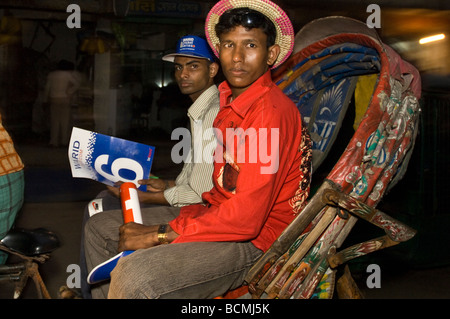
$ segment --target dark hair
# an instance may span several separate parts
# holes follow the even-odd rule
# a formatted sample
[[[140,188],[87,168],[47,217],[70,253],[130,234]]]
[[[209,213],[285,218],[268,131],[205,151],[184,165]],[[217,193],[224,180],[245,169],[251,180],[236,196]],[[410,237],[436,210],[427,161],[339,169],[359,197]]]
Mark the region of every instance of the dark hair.
[[[274,25],[270,19],[261,13],[255,10],[248,8],[235,8],[227,11],[221,15],[218,22],[215,27],[215,31],[218,38],[222,34],[228,32],[238,26],[242,26],[247,29],[260,28],[267,36],[267,48],[275,44],[276,34],[276,29]]]

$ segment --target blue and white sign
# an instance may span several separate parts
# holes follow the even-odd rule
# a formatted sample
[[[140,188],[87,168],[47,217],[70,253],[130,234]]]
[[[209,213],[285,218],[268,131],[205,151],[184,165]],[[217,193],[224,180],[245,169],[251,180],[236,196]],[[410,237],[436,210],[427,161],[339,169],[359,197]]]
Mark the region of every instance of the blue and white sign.
[[[137,180],[149,178],[153,160],[155,148],[154,147],[86,130],[75,127],[73,127],[68,153],[73,178],[86,178],[98,181],[107,185],[113,186],[117,182],[132,182],[141,190],[146,191],[146,185],[139,185]]]

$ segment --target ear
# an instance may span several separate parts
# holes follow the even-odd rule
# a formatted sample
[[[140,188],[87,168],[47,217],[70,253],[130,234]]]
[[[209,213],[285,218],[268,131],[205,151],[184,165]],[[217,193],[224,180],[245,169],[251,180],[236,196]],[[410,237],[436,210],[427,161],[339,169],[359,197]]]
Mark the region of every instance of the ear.
[[[217,52],[220,53],[220,42],[218,43],[216,43],[215,47]]]
[[[280,48],[278,44],[274,44],[274,45],[268,48],[268,57],[267,64],[271,66],[272,65],[276,62],[280,53]]]
[[[209,68],[209,72],[210,78],[214,78],[217,74],[219,70],[219,64],[215,62],[214,62],[210,64]]]

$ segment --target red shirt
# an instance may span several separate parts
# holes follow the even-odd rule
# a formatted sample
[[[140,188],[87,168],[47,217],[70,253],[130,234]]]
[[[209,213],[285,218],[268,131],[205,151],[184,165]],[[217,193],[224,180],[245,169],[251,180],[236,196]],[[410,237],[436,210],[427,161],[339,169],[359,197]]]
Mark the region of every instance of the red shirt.
[[[251,241],[257,248],[266,251],[302,208],[309,191],[310,144],[302,135],[302,127],[300,114],[293,102],[272,82],[270,70],[230,103],[232,94],[227,82],[223,82],[219,87],[220,95],[220,110],[214,122],[218,139],[215,155],[213,178],[214,185],[211,191],[203,193],[203,198],[206,204],[199,204],[182,207],[179,216],[170,222],[170,226],[180,235],[173,243],[200,241]],[[238,137],[231,135],[227,136],[227,127]],[[237,134],[239,127],[244,134]],[[307,167],[307,173],[300,167]]]

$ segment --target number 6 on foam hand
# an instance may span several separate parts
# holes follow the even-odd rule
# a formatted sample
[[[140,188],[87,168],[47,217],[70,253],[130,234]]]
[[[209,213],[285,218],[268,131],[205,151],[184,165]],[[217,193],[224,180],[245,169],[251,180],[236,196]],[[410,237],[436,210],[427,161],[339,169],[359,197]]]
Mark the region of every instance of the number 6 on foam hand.
[[[137,180],[143,179],[144,173],[142,166],[136,161],[128,158],[117,158],[111,163],[110,170],[112,174],[107,173],[103,170],[103,166],[108,164],[109,159],[109,155],[105,154],[97,157],[95,161],[94,166],[95,170],[102,176],[107,179],[115,183],[119,181],[127,182],[131,182],[137,184]],[[134,179],[130,179],[129,176],[125,176],[120,174],[121,170],[134,172]]]

